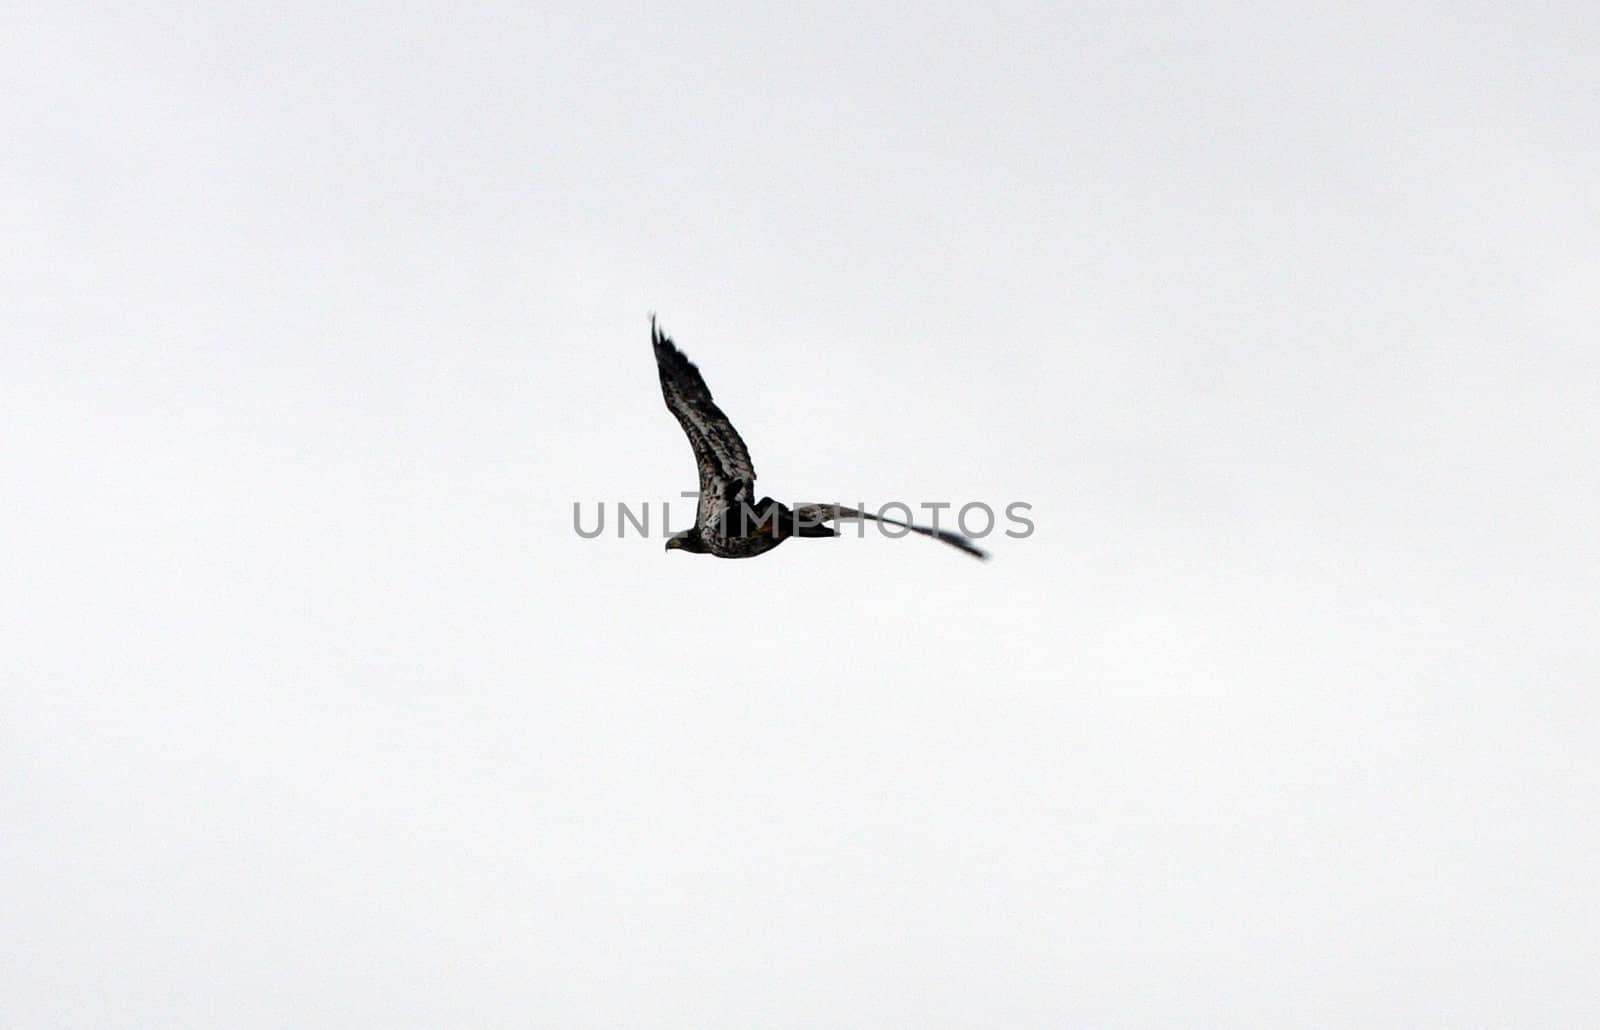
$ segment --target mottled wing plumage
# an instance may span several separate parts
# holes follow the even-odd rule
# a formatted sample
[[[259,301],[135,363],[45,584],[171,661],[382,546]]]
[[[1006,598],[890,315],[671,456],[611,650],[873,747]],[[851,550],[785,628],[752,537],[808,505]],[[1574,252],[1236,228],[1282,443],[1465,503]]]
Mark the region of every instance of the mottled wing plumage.
[[[800,524],[809,524],[866,519],[897,526],[944,542],[980,559],[987,560],[988,554],[961,534],[956,532],[911,524],[835,504],[808,503],[795,506],[794,514]]]
[[[655,324],[652,318],[652,338],[664,400],[688,438],[698,466],[700,494],[697,517],[697,524],[706,525],[717,512],[729,505],[753,498],[752,485],[756,476],[746,445],[724,413],[719,409],[697,368]]]

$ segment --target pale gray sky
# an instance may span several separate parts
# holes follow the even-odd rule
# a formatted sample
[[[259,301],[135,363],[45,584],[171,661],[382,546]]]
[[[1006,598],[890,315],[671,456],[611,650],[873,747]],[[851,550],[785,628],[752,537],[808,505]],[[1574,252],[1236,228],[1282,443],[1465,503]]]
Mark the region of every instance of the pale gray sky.
[[[48,3],[5,13],[0,78],[1,347],[0,1022],[8,1026],[401,1027],[1590,1026],[1600,1021],[1598,537],[1600,273],[1600,18],[1593,4],[1053,5],[766,8]],[[577,538],[572,502],[663,501],[694,485],[689,449],[659,398],[646,330],[656,310],[751,443],[764,490],[784,500],[1031,502],[1038,531],[980,564],[925,539],[798,541],[747,563],[663,553],[660,539]]]

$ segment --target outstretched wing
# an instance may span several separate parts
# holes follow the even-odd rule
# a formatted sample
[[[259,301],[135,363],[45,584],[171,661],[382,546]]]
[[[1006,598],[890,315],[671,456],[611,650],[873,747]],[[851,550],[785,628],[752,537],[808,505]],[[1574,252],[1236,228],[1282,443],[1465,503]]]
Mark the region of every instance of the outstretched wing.
[[[915,525],[834,504],[821,504],[812,503],[796,505],[793,510],[799,525],[865,519],[897,526],[942,541],[982,560],[987,560],[988,554],[962,534],[947,530]]]
[[[717,510],[750,499],[756,474],[746,446],[729,420],[713,401],[712,396],[698,370],[658,327],[652,316],[651,329],[653,346],[665,402],[689,439],[698,466],[700,494],[696,524],[707,525]]]

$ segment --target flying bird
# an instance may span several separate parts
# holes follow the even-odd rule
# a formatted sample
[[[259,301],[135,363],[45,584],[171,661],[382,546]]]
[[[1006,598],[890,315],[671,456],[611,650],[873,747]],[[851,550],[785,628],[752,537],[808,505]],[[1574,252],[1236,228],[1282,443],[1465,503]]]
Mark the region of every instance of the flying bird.
[[[788,507],[768,497],[756,498],[753,485],[757,475],[743,439],[714,401],[699,371],[659,328],[652,315],[651,334],[664,400],[687,436],[698,467],[699,495],[695,523],[691,528],[667,538],[666,549],[710,554],[722,558],[747,558],[763,554],[791,537],[833,537],[837,531],[823,523],[859,519],[875,520],[937,539],[984,560],[988,555],[960,533],[910,524],[834,504],[810,503]]]

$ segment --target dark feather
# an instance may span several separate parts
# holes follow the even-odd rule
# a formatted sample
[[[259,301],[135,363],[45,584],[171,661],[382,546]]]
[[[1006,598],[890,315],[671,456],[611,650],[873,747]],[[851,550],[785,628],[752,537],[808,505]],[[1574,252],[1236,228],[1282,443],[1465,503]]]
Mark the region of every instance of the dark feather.
[[[652,317],[652,340],[664,400],[688,438],[698,466],[700,494],[698,523],[707,524],[711,513],[727,505],[754,498],[752,491],[756,475],[747,447],[729,419],[714,402],[710,391],[696,367],[659,328]]]
[[[866,519],[900,527],[944,542],[982,560],[987,560],[988,554],[963,535],[957,532],[912,524],[833,504],[798,504],[793,511],[801,524],[843,520]]]

